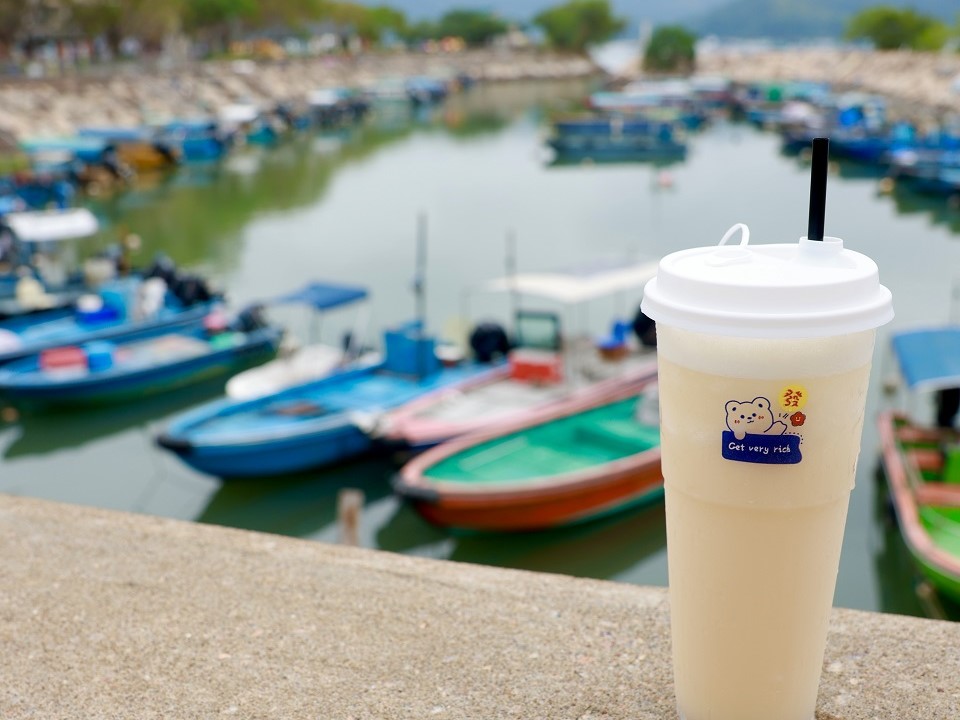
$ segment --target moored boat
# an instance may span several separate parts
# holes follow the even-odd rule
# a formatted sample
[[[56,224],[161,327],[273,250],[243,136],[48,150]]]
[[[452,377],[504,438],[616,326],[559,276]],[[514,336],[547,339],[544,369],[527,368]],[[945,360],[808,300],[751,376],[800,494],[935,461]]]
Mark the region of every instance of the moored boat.
[[[161,328],[171,329],[185,327],[204,317],[219,300],[210,293],[203,282],[195,278],[182,278],[171,288],[159,278],[124,277],[104,283],[96,293],[81,296],[74,306],[48,310],[0,322],[0,364],[35,354],[54,347],[125,337],[141,337]]]
[[[385,333],[385,360],[375,365],[349,369],[316,381],[293,387],[267,396],[241,401],[226,399],[209,404],[176,418],[157,439],[159,445],[175,453],[182,461],[201,472],[224,478],[276,475],[302,471],[358,456],[372,449],[372,442],[363,429],[371,417],[438,388],[456,385],[490,372],[491,365],[464,363],[454,367],[442,367],[436,357],[434,340],[423,333],[418,323],[411,323]]]
[[[219,127],[224,136],[237,141],[260,145],[268,145],[277,141],[279,134],[267,115],[256,105],[252,103],[235,103],[221,108],[218,113],[218,121]]]
[[[354,366],[373,365],[380,361],[380,354],[364,351],[362,338],[359,332],[349,332],[342,346],[324,344],[311,337],[308,345],[290,348],[278,358],[258,367],[237,374],[227,382],[226,393],[233,399],[250,399],[273,394],[290,387],[317,380],[334,372]],[[270,300],[267,304],[304,304],[314,311],[317,325],[321,322],[323,314],[333,310],[352,306],[366,300],[369,294],[364,287],[333,283],[312,282],[295,291]],[[358,327],[367,324],[362,316],[357,323]]]
[[[560,411],[551,410],[508,426],[459,438],[422,454],[404,466],[394,483],[394,490],[431,523],[458,530],[492,532],[539,530],[583,522],[661,499],[663,490],[660,462],[658,414],[655,410],[655,378],[650,378],[638,399],[636,389],[623,387],[603,398],[585,399]]]
[[[627,388],[637,389],[656,374],[656,363],[651,346],[633,342],[629,335],[630,324],[616,320],[611,337],[596,341],[582,328],[572,327],[564,331],[559,313],[517,310],[513,332],[513,347],[505,351],[507,363],[495,372],[449,391],[443,390],[422,397],[384,416],[372,431],[380,441],[399,449],[422,450],[460,435],[485,430],[494,425],[519,421],[545,409],[562,411],[564,407]],[[641,263],[618,268],[550,273],[521,273],[489,282],[484,289],[574,307],[614,294],[638,291],[656,272],[656,263]]]
[[[891,175],[899,182],[903,182],[918,192],[927,194],[960,197],[960,149],[905,148],[891,153]]]
[[[920,574],[938,591],[956,602],[960,602],[960,435],[952,424],[960,403],[960,326],[898,333],[893,337],[892,344],[907,391],[912,394],[933,392],[938,394],[938,418],[936,423],[923,422],[908,414],[890,411],[882,412],[878,419],[882,450],[882,462],[900,532]]]
[[[100,139],[108,142],[116,148],[116,154],[121,162],[137,171],[155,171],[170,168],[179,164],[181,157],[179,149],[152,128],[100,127],[88,127],[78,129],[77,133],[79,137]]]
[[[9,213],[0,220],[0,319],[11,318],[69,306],[82,294],[90,291],[84,277],[71,269],[69,259],[74,253],[73,243],[98,233],[99,224],[95,216],[83,207],[61,210],[31,211]]]
[[[183,160],[192,162],[201,161],[215,160],[223,156],[229,147],[228,138],[221,131],[215,120],[209,119],[199,119],[195,120],[174,120],[158,126],[157,130],[160,137],[177,149]]]
[[[0,395],[13,404],[32,408],[75,407],[137,401],[147,396],[167,392],[229,374],[267,360],[275,354],[283,333],[282,329],[263,320],[256,308],[250,308],[228,323],[211,325],[208,317],[176,332],[161,328],[132,339],[88,342],[82,345],[53,348],[0,367]]]
[[[672,123],[652,123],[648,132],[627,133],[620,131],[614,120],[608,133],[570,133],[558,134],[548,139],[547,143],[554,151],[558,162],[583,161],[608,162],[631,161],[665,161],[680,160],[686,157],[687,145],[682,130]]]

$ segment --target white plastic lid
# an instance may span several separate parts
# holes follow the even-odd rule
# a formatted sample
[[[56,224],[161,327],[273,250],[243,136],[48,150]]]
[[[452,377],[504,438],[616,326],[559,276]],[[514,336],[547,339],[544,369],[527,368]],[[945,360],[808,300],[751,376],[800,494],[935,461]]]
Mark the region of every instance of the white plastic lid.
[[[641,310],[656,322],[696,332],[719,335],[768,338],[803,338],[832,336],[872,329],[888,322],[894,317],[890,290],[880,284],[877,264],[867,256],[844,248],[842,239],[829,237],[817,242],[802,237],[797,244],[749,245],[749,229],[742,223],[729,229],[718,246],[687,249],[667,255],[660,261],[657,276],[646,284]],[[738,231],[742,234],[739,246],[727,246],[726,242]]]

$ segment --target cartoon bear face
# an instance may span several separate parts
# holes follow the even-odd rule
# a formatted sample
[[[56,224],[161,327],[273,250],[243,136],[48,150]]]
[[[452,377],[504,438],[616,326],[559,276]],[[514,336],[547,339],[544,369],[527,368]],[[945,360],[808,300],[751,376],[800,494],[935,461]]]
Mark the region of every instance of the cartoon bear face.
[[[746,433],[755,434],[765,434],[772,428],[775,421],[770,406],[770,401],[763,397],[757,397],[752,401],[730,401],[725,404],[727,426],[734,434],[737,439],[743,439]]]

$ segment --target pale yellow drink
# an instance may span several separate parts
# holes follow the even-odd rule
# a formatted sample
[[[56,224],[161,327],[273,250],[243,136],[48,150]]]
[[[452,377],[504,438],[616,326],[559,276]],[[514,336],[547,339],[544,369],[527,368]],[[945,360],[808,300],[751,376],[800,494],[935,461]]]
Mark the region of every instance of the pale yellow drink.
[[[657,322],[663,475],[665,479],[669,575],[675,685],[678,708],[685,720],[809,720],[813,718],[850,491],[854,482],[876,328],[893,318],[890,292],[880,284],[877,265],[865,255],[845,249],[838,238],[802,239],[796,244],[749,245],[749,229],[739,224],[726,233],[718,247],[683,250],[664,257],[644,292],[643,311]],[[742,239],[738,248],[724,245],[739,230]]]
[[[658,340],[663,462],[666,498],[674,670],[678,708],[686,720],[812,720],[849,496],[853,487],[874,338],[874,330],[836,337],[798,340],[722,337],[658,326]],[[770,420],[785,424],[771,429],[769,447],[774,452],[789,434],[799,438],[800,461],[790,464],[736,461],[723,456],[721,444],[749,445],[754,433],[731,439],[727,411],[732,401],[748,404],[758,398],[769,399]],[[800,389],[799,407],[781,407],[784,394]]]

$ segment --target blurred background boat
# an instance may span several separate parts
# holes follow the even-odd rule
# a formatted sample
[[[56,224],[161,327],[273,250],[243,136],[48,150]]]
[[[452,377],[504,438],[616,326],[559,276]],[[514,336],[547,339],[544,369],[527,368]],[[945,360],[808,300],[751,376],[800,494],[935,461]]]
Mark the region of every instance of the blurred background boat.
[[[900,532],[918,570],[933,589],[955,603],[960,603],[960,435],[953,426],[960,406],[960,327],[948,327],[900,332],[892,337],[891,342],[906,394],[906,405],[913,410],[885,411],[878,418],[884,472]],[[928,400],[932,393],[935,399],[936,419],[932,422],[922,417],[917,395],[925,395]]]
[[[224,377],[272,358],[278,349],[283,333],[283,329],[266,321],[259,307],[249,307],[231,319],[217,309],[199,321],[174,331],[162,329],[139,333],[135,338],[93,341],[77,345],[52,348],[7,364],[0,368],[0,395],[13,405],[32,409],[77,408],[113,403],[138,402],[151,395],[169,392],[215,378]]]

